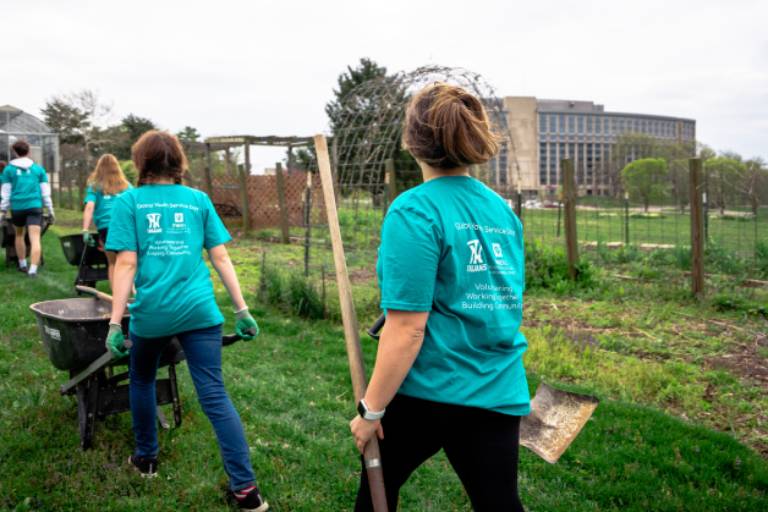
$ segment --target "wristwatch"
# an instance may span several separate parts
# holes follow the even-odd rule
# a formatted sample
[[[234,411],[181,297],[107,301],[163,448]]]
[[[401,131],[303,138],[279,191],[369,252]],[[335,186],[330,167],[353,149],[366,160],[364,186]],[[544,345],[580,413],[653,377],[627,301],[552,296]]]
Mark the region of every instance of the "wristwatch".
[[[359,414],[363,419],[371,421],[379,420],[383,417],[385,413],[385,409],[378,411],[371,411],[366,403],[364,399],[361,399],[357,406],[357,410]]]

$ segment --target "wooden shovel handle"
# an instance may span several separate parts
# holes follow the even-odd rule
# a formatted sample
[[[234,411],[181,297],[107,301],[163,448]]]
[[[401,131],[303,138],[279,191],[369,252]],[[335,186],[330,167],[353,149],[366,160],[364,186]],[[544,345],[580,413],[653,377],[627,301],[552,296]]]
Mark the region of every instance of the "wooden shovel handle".
[[[90,295],[100,300],[102,300],[111,304],[113,299],[111,295],[105,293],[98,290],[94,288],[81,285],[76,285],[76,290],[85,294]]]
[[[319,172],[321,181],[332,246],[346,345],[354,396],[356,403],[365,395],[367,381],[360,344],[358,324],[342,241],[329,155],[326,138],[322,135],[316,135],[314,140]],[[378,441],[375,437],[366,445],[363,456],[369,481],[374,512],[388,512]]]

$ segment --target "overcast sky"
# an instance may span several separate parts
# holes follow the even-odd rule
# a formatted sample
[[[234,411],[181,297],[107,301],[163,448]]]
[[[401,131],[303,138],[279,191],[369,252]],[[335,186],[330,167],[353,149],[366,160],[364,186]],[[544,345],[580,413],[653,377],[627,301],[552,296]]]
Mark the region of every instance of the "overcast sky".
[[[2,27],[0,104],[8,103],[36,114],[51,96],[88,88],[113,105],[115,120],[131,112],[149,118],[162,127],[174,131],[191,124],[206,136],[238,133],[292,135],[310,135],[328,128],[323,106],[331,98],[338,74],[362,57],[369,57],[393,71],[408,70],[427,64],[463,67],[482,74],[500,94],[596,101],[611,110],[696,118],[698,139],[718,150],[734,150],[746,156],[768,156],[768,1],[762,0],[526,1],[362,1],[167,1],[0,0],[3,12]],[[262,166],[272,161],[272,155],[260,154],[255,158]]]

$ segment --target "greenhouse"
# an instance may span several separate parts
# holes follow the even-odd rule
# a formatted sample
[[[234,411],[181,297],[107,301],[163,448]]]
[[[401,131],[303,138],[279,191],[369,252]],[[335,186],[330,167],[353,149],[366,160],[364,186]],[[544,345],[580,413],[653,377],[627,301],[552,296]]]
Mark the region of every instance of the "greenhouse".
[[[42,120],[15,107],[8,105],[0,106],[0,161],[8,161],[14,158],[11,147],[16,140],[26,140],[31,146],[30,158],[44,166],[51,176],[54,184],[57,180],[59,167],[59,141],[58,134],[52,131]]]

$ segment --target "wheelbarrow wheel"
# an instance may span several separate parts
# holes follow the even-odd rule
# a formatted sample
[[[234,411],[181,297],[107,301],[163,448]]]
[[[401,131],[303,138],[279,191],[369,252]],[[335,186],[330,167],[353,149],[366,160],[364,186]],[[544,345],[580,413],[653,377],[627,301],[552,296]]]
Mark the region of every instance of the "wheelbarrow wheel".
[[[90,380],[88,380],[77,386],[76,391],[79,429],[81,450],[88,450],[92,445],[93,437],[95,428],[97,401],[98,397],[97,393],[98,387],[96,383]]]

